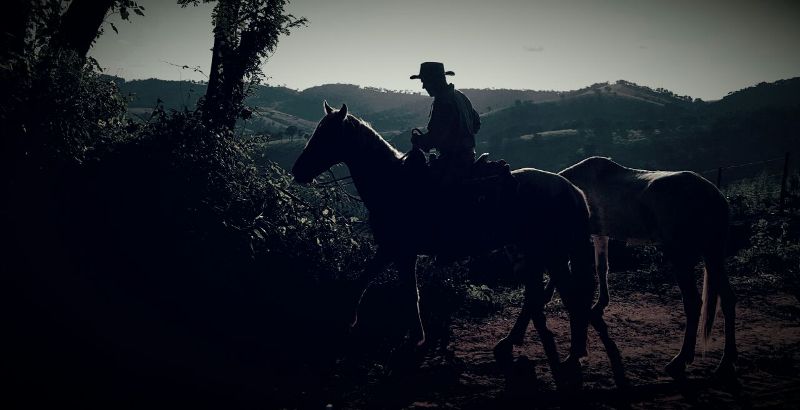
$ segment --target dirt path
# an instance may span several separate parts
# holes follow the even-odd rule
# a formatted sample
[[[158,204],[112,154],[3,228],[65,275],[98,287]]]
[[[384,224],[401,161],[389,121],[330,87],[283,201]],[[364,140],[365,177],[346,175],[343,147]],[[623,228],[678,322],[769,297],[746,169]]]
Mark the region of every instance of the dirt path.
[[[621,350],[632,389],[623,397],[614,385],[610,366],[601,343],[594,333],[590,333],[590,355],[584,366],[584,386],[580,393],[573,393],[565,398],[557,394],[536,333],[532,326],[528,331],[525,346],[515,348],[515,357],[527,357],[517,364],[511,387],[494,361],[491,348],[511,327],[519,308],[507,308],[503,312],[484,319],[456,319],[451,326],[452,335],[448,354],[428,354],[422,364],[402,385],[408,396],[401,406],[409,408],[548,408],[574,405],[581,408],[793,408],[800,408],[800,307],[796,298],[787,294],[741,296],[737,308],[737,343],[740,353],[737,369],[739,388],[712,380],[713,371],[720,359],[723,345],[722,316],[718,316],[711,343],[704,355],[699,344],[697,357],[688,370],[688,382],[679,385],[666,375],[662,367],[679,351],[684,323],[682,306],[678,291],[664,287],[663,292],[617,291],[606,314],[611,334]],[[557,306],[549,306],[548,324],[555,333],[563,356],[567,343],[568,325],[565,313]],[[362,397],[339,407],[394,406],[384,403],[376,403]]]

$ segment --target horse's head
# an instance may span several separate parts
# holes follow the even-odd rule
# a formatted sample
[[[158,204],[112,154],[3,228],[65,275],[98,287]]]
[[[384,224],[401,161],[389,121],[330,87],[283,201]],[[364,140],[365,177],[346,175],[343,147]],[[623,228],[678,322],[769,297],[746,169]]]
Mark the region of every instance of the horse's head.
[[[324,101],[324,107],[325,115],[320,121],[302,152],[295,162],[291,171],[296,181],[302,183],[309,183],[316,177],[334,165],[344,161],[345,153],[345,148],[341,143],[347,117],[347,106],[343,104],[341,110],[335,110]]]

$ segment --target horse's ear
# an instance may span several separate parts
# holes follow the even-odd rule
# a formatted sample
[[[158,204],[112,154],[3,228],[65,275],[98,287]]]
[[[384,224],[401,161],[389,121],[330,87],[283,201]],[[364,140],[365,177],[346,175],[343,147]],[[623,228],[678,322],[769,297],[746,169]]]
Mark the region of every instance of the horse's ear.
[[[326,115],[331,113],[333,112],[333,108],[330,106],[328,104],[326,100],[324,100],[324,108]]]
[[[339,111],[338,113],[342,119],[346,118],[348,111],[347,105],[343,103],[342,107]]]

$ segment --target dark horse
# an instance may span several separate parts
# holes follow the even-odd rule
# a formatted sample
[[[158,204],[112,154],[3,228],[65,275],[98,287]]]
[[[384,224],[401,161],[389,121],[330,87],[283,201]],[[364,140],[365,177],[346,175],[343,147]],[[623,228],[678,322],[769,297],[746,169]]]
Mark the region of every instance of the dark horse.
[[[717,371],[732,375],[737,354],[735,343],[735,297],[724,268],[724,256],[728,227],[728,205],[726,199],[715,186],[694,172],[653,171],[627,168],[605,157],[590,157],[564,170],[559,173],[584,191],[592,212],[592,227],[601,292],[598,304],[603,308],[609,303],[609,293],[607,284],[608,260],[607,248],[609,236],[625,239],[647,240],[660,243],[668,260],[672,262],[673,268],[682,296],[687,321],[682,348],[665,368],[672,377],[683,377],[685,367],[693,361],[699,321],[703,328],[703,340],[706,344],[710,336],[718,302],[720,299],[724,317],[725,340],[724,353]],[[695,284],[694,267],[701,258],[705,261],[703,295],[702,299]]]
[[[412,341],[420,345],[424,344],[425,336],[419,313],[419,299],[416,278],[417,254],[435,255],[442,253],[468,255],[482,250],[497,249],[509,244],[516,246],[525,258],[525,296],[521,312],[509,334],[496,345],[495,354],[499,361],[508,363],[512,355],[512,344],[522,344],[528,323],[531,319],[540,336],[550,366],[555,376],[562,375],[560,368],[580,370],[578,358],[586,356],[587,331],[590,320],[600,333],[608,351],[619,352],[609,337],[602,316],[589,318],[596,285],[589,229],[589,212],[583,193],[566,179],[556,174],[533,169],[522,169],[512,172],[517,183],[499,219],[496,214],[469,215],[469,219],[461,221],[464,226],[468,221],[493,220],[499,223],[481,224],[472,232],[441,230],[434,232],[416,221],[425,218],[418,204],[426,199],[412,194],[422,182],[408,177],[399,153],[367,124],[348,114],[346,104],[338,112],[324,102],[325,114],[291,170],[297,182],[308,183],[335,164],[344,163],[349,167],[354,183],[370,214],[370,224],[379,249],[363,276],[365,289],[369,278],[393,262],[400,273],[403,292],[407,295],[407,305],[403,306]],[[565,304],[570,316],[571,342],[569,358],[561,365],[553,333],[548,329],[543,309],[545,301],[543,278],[544,271],[548,271]],[[448,211],[439,209],[434,218],[446,219]],[[437,209],[436,204],[430,204],[430,208]]]

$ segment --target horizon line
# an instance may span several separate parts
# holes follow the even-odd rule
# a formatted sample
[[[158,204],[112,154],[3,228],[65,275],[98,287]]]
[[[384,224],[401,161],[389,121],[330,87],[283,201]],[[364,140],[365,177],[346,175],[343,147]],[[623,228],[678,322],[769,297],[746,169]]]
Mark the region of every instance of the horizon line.
[[[553,92],[562,93],[573,92],[599,84],[616,84],[621,81],[629,83],[639,87],[648,88],[654,91],[658,89],[664,89],[678,96],[681,95],[663,87],[653,87],[622,79],[593,83],[579,88],[568,90],[544,89],[519,88],[471,87],[458,88],[461,90],[471,90],[512,91]],[[365,85],[350,83],[326,83],[310,86],[306,88],[294,88],[287,85],[271,84],[265,82],[258,85],[273,88],[282,88],[292,90],[298,92],[303,92],[313,88],[331,85],[341,85],[358,87],[361,89],[374,89],[383,92],[388,92],[417,95],[426,96],[422,92],[408,89],[394,89],[370,85]],[[124,76],[108,74],[104,72],[102,74],[112,77],[119,78],[127,82],[153,80],[177,82],[188,82],[200,84],[207,84],[207,81],[191,79],[181,79],[179,80],[154,77],[140,78],[125,78]],[[721,99],[730,94],[765,83],[770,84],[793,79],[800,78],[800,76],[795,76],[771,81],[761,81],[737,90],[732,90],[717,99],[710,99],[705,101],[715,101]],[[694,100],[695,97],[687,95]]]

